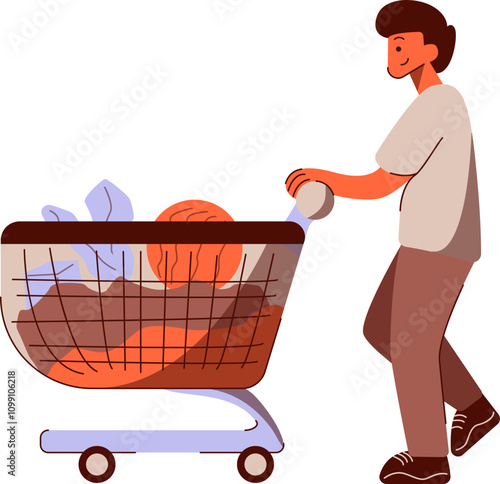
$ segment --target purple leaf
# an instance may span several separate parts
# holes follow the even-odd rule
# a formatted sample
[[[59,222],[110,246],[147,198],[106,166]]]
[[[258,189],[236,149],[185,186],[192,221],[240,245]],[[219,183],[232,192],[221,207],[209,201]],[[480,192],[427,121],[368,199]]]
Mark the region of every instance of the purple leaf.
[[[90,212],[93,221],[132,221],[134,216],[131,202],[128,196],[123,193],[119,188],[107,180],[103,180],[86,197],[85,202]]]

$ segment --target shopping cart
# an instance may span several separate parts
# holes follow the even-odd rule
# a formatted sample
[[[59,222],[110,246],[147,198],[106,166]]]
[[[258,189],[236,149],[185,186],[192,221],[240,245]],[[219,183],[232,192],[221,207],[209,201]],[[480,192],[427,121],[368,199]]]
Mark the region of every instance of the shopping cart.
[[[2,314],[10,339],[26,361],[38,371],[55,381],[79,388],[166,389],[221,399],[243,408],[257,422],[252,429],[227,431],[197,430],[176,431],[162,430],[143,431],[130,448],[130,430],[47,430],[41,433],[40,446],[47,453],[80,453],[79,468],[83,477],[92,482],[103,482],[111,477],[115,469],[114,453],[164,452],[239,453],[237,465],[240,475],[249,482],[263,482],[274,471],[272,454],[282,451],[284,444],[277,426],[262,404],[247,389],[258,383],[265,374],[305,235],[301,226],[293,222],[17,222],[7,227],[2,234]],[[168,280],[165,261],[165,280],[160,280],[147,259],[148,246],[169,247],[164,259],[189,253],[189,271],[186,280]],[[123,253],[121,277],[106,279],[99,277],[103,262],[97,249],[105,244],[127,244],[133,255],[132,276]],[[213,260],[199,260],[201,245],[210,245],[213,253],[220,254],[216,247],[240,246],[242,257],[234,276],[226,281],[217,279],[221,261],[217,254]],[[72,249],[77,244],[83,244],[95,250],[95,271]],[[212,265],[213,277],[203,280],[191,277],[193,264]],[[61,270],[61,261],[74,261]]]

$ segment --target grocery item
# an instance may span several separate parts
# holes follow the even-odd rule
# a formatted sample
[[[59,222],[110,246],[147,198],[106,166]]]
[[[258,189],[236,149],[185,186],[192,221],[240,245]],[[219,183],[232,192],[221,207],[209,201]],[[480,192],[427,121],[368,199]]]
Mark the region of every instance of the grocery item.
[[[236,271],[240,263],[242,252],[242,244],[148,244],[147,252],[149,264],[159,280],[164,281],[169,288],[175,288],[183,286],[190,280],[198,280],[213,281],[215,287],[221,288],[229,281]],[[188,200],[173,205],[160,214],[155,221],[182,222],[212,222],[216,231],[218,222],[233,222],[232,217],[220,207],[210,202],[198,200]]]

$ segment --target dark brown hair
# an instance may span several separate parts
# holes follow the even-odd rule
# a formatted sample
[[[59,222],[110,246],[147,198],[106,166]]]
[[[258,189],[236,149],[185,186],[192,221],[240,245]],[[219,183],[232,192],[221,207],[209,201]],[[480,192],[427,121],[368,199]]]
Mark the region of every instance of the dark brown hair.
[[[424,36],[424,40],[425,44],[433,44],[437,46],[438,50],[438,57],[431,63],[437,72],[442,72],[450,63],[455,48],[456,34],[455,28],[451,25],[447,25],[447,21],[440,11],[430,5],[419,1],[411,0],[400,0],[388,4],[382,8],[378,14],[376,21],[376,29],[379,34],[387,38],[398,33],[411,32],[421,32]]]

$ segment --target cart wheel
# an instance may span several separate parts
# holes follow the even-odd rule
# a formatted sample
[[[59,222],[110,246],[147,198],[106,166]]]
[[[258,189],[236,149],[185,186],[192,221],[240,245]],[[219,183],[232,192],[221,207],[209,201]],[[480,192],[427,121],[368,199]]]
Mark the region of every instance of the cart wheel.
[[[255,446],[246,449],[239,456],[237,464],[238,470],[242,478],[252,483],[259,483],[264,481],[270,477],[274,469],[274,463],[272,455],[264,448]]]
[[[115,459],[112,453],[104,447],[94,446],[84,451],[80,457],[79,462],[79,468],[80,472],[84,478],[93,483],[101,483],[109,479],[114,473],[116,465]]]

